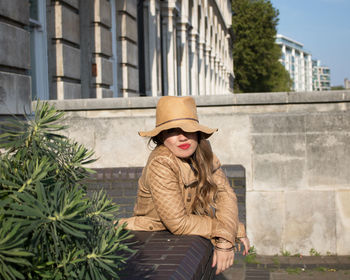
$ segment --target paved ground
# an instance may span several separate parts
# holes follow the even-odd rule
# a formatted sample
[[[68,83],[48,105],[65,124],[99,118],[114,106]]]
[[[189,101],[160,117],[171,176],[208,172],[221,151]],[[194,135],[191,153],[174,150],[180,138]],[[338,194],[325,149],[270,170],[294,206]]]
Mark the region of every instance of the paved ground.
[[[324,280],[328,279],[335,280],[350,280],[350,256],[306,256],[302,257],[264,256],[256,256],[251,263],[247,262],[242,255],[237,255],[234,266],[220,275],[216,276],[215,280],[298,280],[312,280],[310,279]]]

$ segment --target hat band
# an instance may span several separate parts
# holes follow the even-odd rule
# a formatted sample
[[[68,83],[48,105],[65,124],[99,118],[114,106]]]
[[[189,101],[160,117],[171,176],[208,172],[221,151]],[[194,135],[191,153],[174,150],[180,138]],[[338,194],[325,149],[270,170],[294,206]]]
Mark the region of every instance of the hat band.
[[[158,127],[165,124],[173,121],[184,120],[192,120],[197,122],[198,123],[200,122],[196,119],[192,118],[176,118],[178,119],[174,119],[166,121],[160,124],[156,125],[156,127]]]

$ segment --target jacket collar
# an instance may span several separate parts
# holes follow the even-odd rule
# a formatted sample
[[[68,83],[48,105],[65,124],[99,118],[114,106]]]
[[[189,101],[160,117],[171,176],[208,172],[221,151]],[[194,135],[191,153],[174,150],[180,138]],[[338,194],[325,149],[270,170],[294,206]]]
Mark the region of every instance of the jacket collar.
[[[185,188],[188,187],[189,187],[198,182],[198,178],[194,170],[193,170],[188,162],[182,159],[176,157],[176,159],[178,163],[180,171],[180,174],[182,178],[183,184],[184,182]]]

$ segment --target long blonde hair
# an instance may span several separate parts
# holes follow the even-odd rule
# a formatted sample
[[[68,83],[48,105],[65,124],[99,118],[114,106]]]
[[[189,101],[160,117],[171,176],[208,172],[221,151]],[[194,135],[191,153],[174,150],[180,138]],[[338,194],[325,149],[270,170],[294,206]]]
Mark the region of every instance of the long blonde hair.
[[[195,172],[198,177],[198,184],[196,188],[196,193],[192,207],[192,213],[199,215],[205,215],[214,216],[215,202],[216,197],[218,188],[214,181],[213,176],[213,153],[209,141],[205,139],[204,135],[198,131],[198,146],[196,150],[192,156],[191,155],[190,161],[194,168]],[[162,133],[150,138],[149,144],[151,141],[158,146],[163,144],[163,140]]]

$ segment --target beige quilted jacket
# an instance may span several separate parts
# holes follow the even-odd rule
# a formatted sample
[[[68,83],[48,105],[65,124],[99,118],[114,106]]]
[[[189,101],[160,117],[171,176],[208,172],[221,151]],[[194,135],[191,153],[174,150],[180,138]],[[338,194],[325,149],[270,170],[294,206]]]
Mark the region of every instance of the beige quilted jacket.
[[[199,235],[211,240],[216,237],[222,237],[234,244],[236,237],[245,237],[245,230],[242,224],[239,225],[238,216],[237,201],[236,196],[229,184],[217,158],[214,155],[214,172],[213,177],[218,187],[218,193],[216,203],[215,218],[197,215],[191,213],[191,206],[194,201],[195,191],[197,180],[195,174],[188,163],[175,156],[170,150],[163,145],[161,145],[154,150],[150,155],[146,166],[143,170],[142,175],[139,180],[139,185],[136,204],[134,208],[134,216],[130,218],[120,219],[119,224],[127,223],[127,229],[133,230],[156,231],[167,229],[174,234],[179,235]]]

